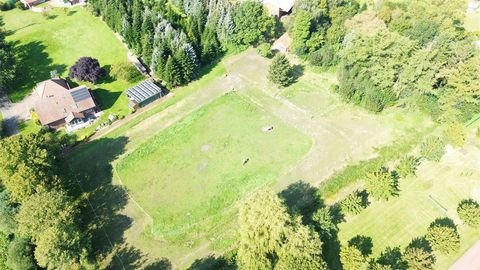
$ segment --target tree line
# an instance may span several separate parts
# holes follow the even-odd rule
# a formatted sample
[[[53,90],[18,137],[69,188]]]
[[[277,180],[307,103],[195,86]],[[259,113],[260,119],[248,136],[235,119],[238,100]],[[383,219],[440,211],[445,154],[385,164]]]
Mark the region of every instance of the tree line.
[[[275,28],[275,20],[267,14],[260,2],[251,0],[238,3],[226,0],[178,0],[170,1],[164,0],[156,1],[126,0],[93,0],[88,3],[95,14],[101,16],[106,23],[116,32],[120,34],[129,48],[135,52],[157,77],[163,80],[171,87],[182,85],[188,83],[199,75],[200,68],[210,63],[229,48],[236,48],[260,43],[273,36]]]
[[[398,105],[415,107],[427,112],[436,120],[443,122],[464,122],[479,112],[480,92],[476,86],[480,84],[480,56],[474,45],[474,40],[479,38],[473,33],[467,32],[464,28],[466,2],[461,0],[447,1],[443,0],[427,1],[385,1],[382,5],[373,7],[367,10],[353,1],[317,0],[313,1],[298,1],[291,29],[294,51],[315,65],[337,69],[339,84],[335,89],[345,100],[359,105],[373,112],[379,112],[389,107]]]

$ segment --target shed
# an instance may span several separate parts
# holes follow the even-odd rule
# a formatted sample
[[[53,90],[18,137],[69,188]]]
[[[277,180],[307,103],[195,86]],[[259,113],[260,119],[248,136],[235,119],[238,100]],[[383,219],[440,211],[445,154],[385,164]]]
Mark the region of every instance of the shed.
[[[284,33],[279,39],[275,41],[271,49],[282,53],[286,53],[290,51],[290,48],[292,40],[291,39],[288,33]]]
[[[129,98],[130,102],[129,103],[129,107],[134,110],[147,105],[157,99],[160,98],[166,94],[166,90],[162,89],[160,86],[156,85],[152,79],[148,79],[133,87],[127,90],[126,93]]]

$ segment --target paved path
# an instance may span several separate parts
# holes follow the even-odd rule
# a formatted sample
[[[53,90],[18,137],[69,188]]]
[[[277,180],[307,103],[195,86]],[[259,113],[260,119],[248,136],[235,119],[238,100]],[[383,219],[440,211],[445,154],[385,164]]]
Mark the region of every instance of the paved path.
[[[3,118],[3,126],[5,134],[9,136],[14,135],[18,133],[17,122],[17,120],[11,109],[13,105],[8,98],[6,94],[3,90],[0,89],[0,113],[2,114]]]
[[[3,115],[4,123],[6,134],[10,136],[13,135],[18,134],[18,123],[27,120],[31,119],[31,114],[30,112],[38,98],[38,96],[34,93],[33,93],[26,97],[21,101],[17,103],[12,103],[8,98],[5,91],[0,90],[0,111]]]

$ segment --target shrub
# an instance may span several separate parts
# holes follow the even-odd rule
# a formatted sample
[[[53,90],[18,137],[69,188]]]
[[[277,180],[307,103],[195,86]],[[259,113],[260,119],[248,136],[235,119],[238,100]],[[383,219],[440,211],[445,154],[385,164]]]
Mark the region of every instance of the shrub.
[[[445,146],[444,142],[441,138],[437,137],[430,137],[423,142],[421,146],[420,152],[421,156],[431,161],[440,161],[445,152]]]
[[[471,199],[468,199],[464,200],[458,205],[457,212],[461,220],[466,224],[473,227],[478,227],[480,224],[480,205],[475,201]]]
[[[398,191],[397,182],[394,176],[386,168],[382,167],[383,168],[377,169],[377,170],[367,174],[367,182],[366,184],[367,188],[367,192],[374,198],[378,200],[387,200],[391,197],[397,194]]]
[[[332,67],[338,64],[337,49],[331,45],[327,45],[312,53],[311,54],[309,58],[311,64],[315,66],[326,67]]]
[[[460,147],[464,145],[465,143],[467,134],[466,129],[464,125],[460,123],[452,123],[448,124],[444,131],[444,136],[446,139],[448,143],[455,147]]]
[[[340,260],[344,270],[354,270],[363,269],[366,263],[365,258],[362,253],[357,247],[348,245],[349,246],[342,246],[340,252]]]
[[[366,204],[364,199],[362,195],[358,192],[354,192],[354,193],[349,194],[346,198],[341,201],[340,206],[342,213],[355,215],[360,213],[362,210],[366,208]]]
[[[111,76],[115,78],[116,79],[125,81],[130,82],[136,82],[142,79],[143,77],[141,73],[131,64],[127,62],[123,62],[123,63],[116,64],[112,66],[111,72]]]
[[[409,176],[415,175],[415,172],[419,163],[417,158],[412,156],[407,156],[402,159],[399,164],[396,168],[396,172],[400,178],[405,178]]]
[[[3,11],[7,11],[12,9],[15,8],[15,1],[11,1],[7,0],[7,1],[0,2],[0,10]]]
[[[460,246],[460,237],[457,231],[455,224],[451,220],[447,219],[438,219],[430,225],[427,231],[426,238],[429,243],[433,249],[444,254],[448,254],[454,252],[458,250]]]
[[[27,10],[27,6],[26,8],[25,6],[21,1],[17,1],[15,4],[16,7],[21,10]]]
[[[271,45],[268,43],[262,43],[257,47],[257,51],[260,55],[264,57],[269,58],[273,57],[273,51],[271,49]]]
[[[285,87],[291,84],[294,80],[293,75],[293,71],[292,67],[289,62],[289,61],[284,54],[279,54],[274,57],[269,69],[268,77],[270,81],[278,85]]]

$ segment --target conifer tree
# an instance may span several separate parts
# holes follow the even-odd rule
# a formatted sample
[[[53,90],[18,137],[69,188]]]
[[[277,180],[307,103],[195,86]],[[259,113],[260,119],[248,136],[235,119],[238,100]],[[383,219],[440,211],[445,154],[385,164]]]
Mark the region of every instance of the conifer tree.
[[[285,87],[293,83],[294,79],[292,74],[293,70],[288,60],[284,54],[279,54],[274,57],[269,69],[268,77],[270,81],[280,86]]]

